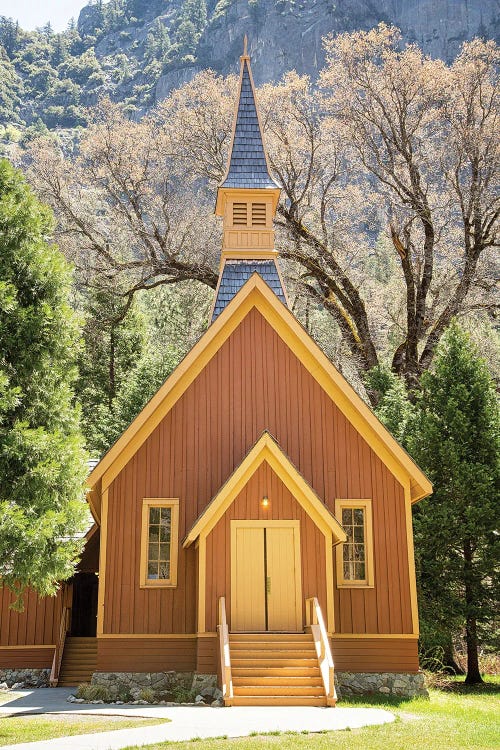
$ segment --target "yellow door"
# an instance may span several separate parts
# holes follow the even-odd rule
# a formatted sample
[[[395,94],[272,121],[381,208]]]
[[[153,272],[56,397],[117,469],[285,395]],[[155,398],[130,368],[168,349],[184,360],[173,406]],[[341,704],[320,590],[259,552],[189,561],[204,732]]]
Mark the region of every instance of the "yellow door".
[[[256,522],[232,521],[232,544],[231,630],[243,632],[276,631],[289,631],[294,632],[302,630],[300,558],[299,522],[268,522],[264,525]]]
[[[273,631],[298,631],[301,627],[300,570],[297,570],[298,528],[290,527],[267,527],[265,531],[266,541],[267,629]]]
[[[232,542],[234,547],[232,561],[234,565],[231,592],[231,630],[242,631],[266,631],[265,573],[264,532],[263,528],[248,528],[237,526],[233,535]]]

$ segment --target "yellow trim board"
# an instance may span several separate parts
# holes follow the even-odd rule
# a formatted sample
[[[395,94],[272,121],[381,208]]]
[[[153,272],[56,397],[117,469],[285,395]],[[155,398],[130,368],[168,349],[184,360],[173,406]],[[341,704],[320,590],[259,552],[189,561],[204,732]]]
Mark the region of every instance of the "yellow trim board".
[[[144,633],[140,634],[134,633],[123,633],[125,634],[117,633],[105,633],[98,635],[98,639],[168,639],[175,640],[194,639],[205,636],[205,634],[175,634],[153,633]],[[209,635],[214,637],[218,634],[214,633]]]
[[[199,517],[183,541],[183,548],[189,547],[200,535],[207,536],[249,480],[264,461],[268,463],[313,521],[324,533],[333,534],[338,543],[345,541],[346,536],[341,526],[310,486],[297,470],[270,434],[266,430]]]
[[[258,310],[292,351],[401,484],[410,483],[413,503],[432,493],[432,485],[424,474],[332,364],[295,318],[289,309],[282,303],[259,275],[255,273],[248,280],[141,412],[94,469],[87,480],[91,488],[102,478],[102,489],[106,489],[126,464],[250,311],[254,308]]]
[[[419,635],[419,624],[418,603],[416,581],[413,528],[412,522],[411,493],[409,484],[407,483],[404,488],[405,496],[405,518],[407,542],[408,567],[409,573],[410,601],[413,633]]]
[[[99,555],[98,597],[97,628],[97,636],[101,635],[104,629],[105,588],[106,557],[107,549],[107,536],[108,514],[108,488],[102,494],[102,514],[101,531]]]
[[[418,640],[418,634],[400,633],[369,634],[359,633],[355,634],[349,633],[333,633],[329,635],[334,640],[341,639],[405,639]]]
[[[31,645],[14,645],[0,646],[0,651],[7,650],[18,650],[49,649],[55,649],[57,645],[53,644],[35,644]]]

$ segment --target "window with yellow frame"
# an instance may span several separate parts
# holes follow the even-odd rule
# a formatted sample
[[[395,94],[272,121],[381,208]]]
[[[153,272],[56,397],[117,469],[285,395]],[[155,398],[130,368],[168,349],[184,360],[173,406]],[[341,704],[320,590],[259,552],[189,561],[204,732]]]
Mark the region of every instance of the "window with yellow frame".
[[[342,588],[351,587],[374,587],[372,501],[368,499],[343,499],[335,501],[335,514],[337,519],[341,524],[347,536],[346,542],[336,546],[337,586]]]
[[[141,547],[140,566],[140,587],[165,588],[177,586],[178,530],[179,500],[170,498],[144,498],[142,509]]]

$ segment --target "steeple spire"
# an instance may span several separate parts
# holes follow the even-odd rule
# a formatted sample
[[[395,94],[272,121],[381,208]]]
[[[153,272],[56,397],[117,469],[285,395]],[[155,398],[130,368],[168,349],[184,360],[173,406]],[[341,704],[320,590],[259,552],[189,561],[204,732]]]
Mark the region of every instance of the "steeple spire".
[[[238,101],[233,124],[233,132],[227,171],[220,186],[222,188],[279,189],[278,185],[271,177],[266,155],[261,125],[255,99],[255,91],[247,48],[248,42],[245,34],[243,54],[240,58],[240,76]]]
[[[233,124],[233,130],[226,174],[218,188],[215,213],[223,218],[223,243],[219,281],[214,304],[212,320],[216,318],[253,273],[258,273],[281,300],[286,304],[284,288],[276,261],[277,253],[274,247],[274,236],[273,221],[281,190],[271,176],[264,145],[263,135],[256,102],[255,91],[248,52],[248,42],[245,34],[240,66],[239,89]]]

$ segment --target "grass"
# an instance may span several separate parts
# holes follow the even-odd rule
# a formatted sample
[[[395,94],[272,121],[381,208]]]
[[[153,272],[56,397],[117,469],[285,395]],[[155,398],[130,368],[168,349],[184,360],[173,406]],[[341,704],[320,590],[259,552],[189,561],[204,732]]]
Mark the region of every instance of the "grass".
[[[169,720],[161,719],[144,719],[102,716],[80,716],[60,714],[56,716],[42,716],[38,715],[24,716],[0,717],[0,746],[75,735],[102,732],[160,724]]]
[[[319,733],[273,733],[236,739],[225,739],[201,740],[177,743],[164,743],[148,746],[148,750],[187,750],[195,745],[202,746],[203,750],[336,750],[409,750],[417,747],[426,750],[482,750],[499,747],[500,678],[488,677],[486,685],[470,688],[457,680],[452,681],[443,689],[430,691],[430,700],[420,699],[405,701],[377,698],[342,701],[339,705],[346,707],[358,706],[384,708],[395,714],[396,720],[391,724],[354,730]]]

